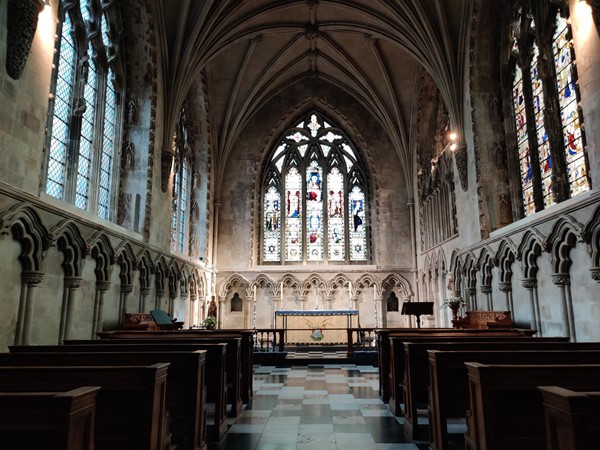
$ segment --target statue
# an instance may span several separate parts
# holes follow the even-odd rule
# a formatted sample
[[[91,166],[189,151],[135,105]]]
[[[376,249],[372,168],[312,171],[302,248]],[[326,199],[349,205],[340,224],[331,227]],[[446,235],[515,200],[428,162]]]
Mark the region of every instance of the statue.
[[[209,306],[207,314],[208,317],[212,317],[216,318],[217,316],[217,307],[214,296],[213,297],[209,305]]]
[[[132,98],[128,100],[127,105],[127,123],[129,124],[133,124],[135,120],[135,114],[137,105],[136,104],[136,100]]]

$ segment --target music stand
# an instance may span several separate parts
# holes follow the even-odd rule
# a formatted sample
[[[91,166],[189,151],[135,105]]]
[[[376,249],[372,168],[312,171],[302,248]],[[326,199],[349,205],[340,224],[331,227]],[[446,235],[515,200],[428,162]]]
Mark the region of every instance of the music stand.
[[[415,315],[417,323],[417,328],[420,329],[420,315],[429,315],[433,314],[433,302],[414,302],[404,301],[401,312],[402,315]]]

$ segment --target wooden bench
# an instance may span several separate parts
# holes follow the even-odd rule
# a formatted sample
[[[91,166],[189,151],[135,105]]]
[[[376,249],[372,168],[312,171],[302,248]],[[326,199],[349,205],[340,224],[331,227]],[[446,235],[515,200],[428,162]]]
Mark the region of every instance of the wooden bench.
[[[155,351],[146,353],[136,352],[132,353],[80,352],[44,352],[0,353],[0,366],[131,366],[138,365],[143,366],[158,363],[169,363],[166,387],[165,407],[169,415],[169,428],[172,448],[179,450],[202,450],[207,448],[206,427],[205,361],[206,352],[198,350],[191,352],[161,352]]]
[[[170,450],[170,435],[168,431],[168,418],[165,411],[166,381],[169,364],[154,364],[150,366],[88,366],[84,367],[78,366],[51,367],[45,366],[17,367],[10,366],[0,367],[0,392],[57,392],[70,390],[83,386],[100,386],[96,399],[96,410],[94,430],[95,450]]]
[[[485,363],[514,364],[526,364],[530,362],[535,364],[550,363],[582,363],[600,361],[600,343],[545,343],[531,344],[490,343],[462,345],[458,348],[451,344],[439,344],[427,346],[429,358],[429,372],[428,376],[430,397],[428,402],[430,447],[431,450],[445,450],[449,448],[447,422],[448,418],[465,418],[469,405],[468,376],[465,362],[474,361]]]
[[[455,328],[466,329],[485,329],[508,328],[513,327],[513,323],[512,316],[510,311],[467,311],[465,317],[459,318],[452,321]]]
[[[65,392],[55,393],[32,392],[12,393],[0,392],[0,441],[2,448],[9,449],[81,450],[94,450],[93,438],[96,395],[100,387],[82,387]]]
[[[466,448],[470,450],[547,450],[543,401],[541,393],[537,387],[541,385],[557,385],[570,389],[581,391],[592,391],[600,389],[600,365],[489,365],[478,363],[466,363],[469,379],[470,409],[467,415],[467,433],[465,437]]]
[[[544,404],[544,409],[546,421],[546,444],[548,450],[586,450],[597,447],[600,440],[600,392],[577,392],[557,386],[541,386],[537,389],[541,391]]]
[[[390,358],[388,378],[390,396],[389,403],[389,408],[391,412],[397,416],[402,415],[402,411],[401,404],[405,401],[404,392],[404,386],[405,378],[404,373],[406,364],[404,342],[420,342],[443,343],[453,342],[458,343],[481,342],[567,342],[569,338],[559,337],[527,337],[520,335],[509,335],[486,332],[482,334],[476,333],[479,330],[473,330],[468,335],[459,334],[447,336],[409,336],[391,335],[388,339],[390,342]],[[427,356],[424,350],[421,354],[423,363],[424,371],[427,371]]]
[[[521,329],[511,329],[507,331],[501,330],[459,330],[451,328],[388,328],[375,330],[377,343],[378,355],[379,387],[379,393],[380,397],[384,403],[388,403],[390,398],[390,377],[391,373],[390,366],[390,344],[389,337],[393,335],[411,337],[421,336],[425,337],[462,336],[466,337],[475,335],[484,336],[488,333],[493,333],[493,335],[498,335],[498,331],[502,334],[508,335],[533,336],[536,332],[535,330]]]
[[[149,343],[141,343],[124,340],[105,341],[89,340],[78,344],[60,345],[11,346],[10,351],[16,353],[62,352],[66,353],[99,352],[116,353],[114,352],[161,354],[168,352],[193,352],[201,350],[206,352],[205,374],[206,400],[208,415],[206,422],[206,440],[210,442],[215,441],[220,441],[227,429],[226,414],[227,397],[226,378],[226,343],[202,343],[196,342],[191,344],[167,343],[153,341]]]
[[[598,448],[600,441],[600,392],[577,392],[557,386],[538,387],[542,394],[544,409],[545,411],[547,450],[585,450]]]
[[[241,378],[241,397],[243,403],[248,403],[252,397],[253,393],[253,364],[254,330],[220,329],[218,330],[183,330],[146,332],[142,331],[131,331],[133,332],[122,331],[102,332],[97,335],[103,339],[123,339],[127,338],[146,339],[162,338],[173,339],[195,339],[199,338],[212,339],[216,341],[221,337],[226,338],[237,337],[241,339],[241,370],[239,371]]]

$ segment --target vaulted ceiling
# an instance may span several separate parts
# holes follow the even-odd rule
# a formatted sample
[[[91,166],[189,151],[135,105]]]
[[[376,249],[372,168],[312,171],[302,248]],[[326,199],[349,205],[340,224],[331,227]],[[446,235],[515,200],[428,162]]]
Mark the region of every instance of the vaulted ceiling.
[[[191,84],[203,73],[209,94],[217,184],[233,145],[244,127],[262,105],[285,89],[312,78],[341,89],[362,105],[383,126],[408,172],[412,168],[410,125],[414,119],[416,75],[421,68],[430,73],[437,85],[447,106],[452,126],[462,130],[462,94],[465,40],[471,15],[471,0],[167,0],[155,0],[163,49],[162,60],[166,83],[165,95],[167,132],[173,129],[178,112]],[[166,132],[163,150],[170,147],[169,137],[172,133]]]

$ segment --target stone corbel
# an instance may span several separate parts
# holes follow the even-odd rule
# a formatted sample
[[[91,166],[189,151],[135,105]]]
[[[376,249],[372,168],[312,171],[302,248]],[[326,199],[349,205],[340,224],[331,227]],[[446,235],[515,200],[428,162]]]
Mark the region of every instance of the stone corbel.
[[[467,149],[465,144],[458,146],[454,152],[455,159],[459,177],[460,183],[462,188],[465,193],[468,189],[468,164]]]
[[[7,8],[7,37],[6,68],[7,74],[13,79],[18,80],[23,73],[31,48],[32,43],[37,27],[39,13],[44,9],[44,4],[43,0],[9,0]]]

